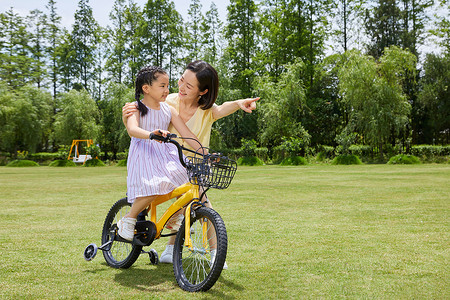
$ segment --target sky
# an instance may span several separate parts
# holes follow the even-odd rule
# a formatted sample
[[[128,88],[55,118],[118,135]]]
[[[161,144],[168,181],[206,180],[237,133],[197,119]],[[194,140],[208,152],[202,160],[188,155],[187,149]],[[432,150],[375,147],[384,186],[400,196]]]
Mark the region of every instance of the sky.
[[[22,16],[27,16],[31,10],[38,9],[48,14],[46,7],[48,0],[0,0],[0,12],[4,12],[8,10],[12,7],[15,12]],[[70,30],[74,20],[74,15],[77,9],[79,0],[55,0],[58,15],[61,16],[61,25],[67,29]],[[103,27],[110,25],[109,20],[109,14],[114,4],[114,0],[89,0],[89,4],[92,8],[94,17],[99,24]],[[210,8],[211,2],[215,3],[219,12],[219,16],[222,21],[226,21],[227,7],[229,4],[229,0],[200,0],[202,7],[202,12],[204,13]],[[185,21],[187,20],[187,11],[191,2],[190,0],[172,0],[175,4],[176,9],[182,16]],[[148,0],[133,0],[142,8]]]

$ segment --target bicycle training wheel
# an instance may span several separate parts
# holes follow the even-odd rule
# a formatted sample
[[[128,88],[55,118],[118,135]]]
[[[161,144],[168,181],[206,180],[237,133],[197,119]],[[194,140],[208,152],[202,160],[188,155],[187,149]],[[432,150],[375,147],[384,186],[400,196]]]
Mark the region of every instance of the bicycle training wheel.
[[[103,251],[103,255],[108,265],[115,268],[129,268],[138,258],[142,250],[142,246],[134,245],[124,242],[118,241],[114,241],[108,251]],[[131,207],[131,203],[128,203],[127,198],[122,198],[113,205],[107,215],[104,224],[102,234],[102,245],[111,240],[111,232],[115,232],[117,222],[125,215],[127,214]]]
[[[194,211],[195,215],[191,220],[191,226],[190,237],[192,241],[193,249],[190,249],[184,245],[185,237],[184,231],[185,225],[184,220],[177,234],[174,248],[173,265],[175,276],[178,284],[182,289],[190,292],[205,291],[209,290],[215,283],[221,274],[226,259],[227,249],[227,235],[225,225],[219,214],[211,208],[202,207]],[[215,257],[211,257],[211,250],[216,249],[215,253]]]

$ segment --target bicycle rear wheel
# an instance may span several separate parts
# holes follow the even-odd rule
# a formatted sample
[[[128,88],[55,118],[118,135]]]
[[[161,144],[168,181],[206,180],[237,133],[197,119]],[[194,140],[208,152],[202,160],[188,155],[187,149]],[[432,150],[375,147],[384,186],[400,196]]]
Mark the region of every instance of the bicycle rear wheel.
[[[129,243],[114,240],[109,251],[103,251],[103,255],[108,265],[115,268],[129,268],[138,258],[142,250],[142,246],[133,245]],[[131,207],[131,203],[128,203],[127,198],[122,198],[113,205],[107,215],[104,224],[102,234],[102,245],[111,240],[111,232],[115,232],[117,222],[125,215],[127,214]]]
[[[175,276],[178,284],[182,289],[190,292],[205,291],[209,290],[215,283],[221,274],[226,259],[227,249],[227,235],[225,225],[219,214],[211,208],[202,207],[194,211],[195,215],[191,220],[191,228],[190,235],[193,245],[193,249],[184,246],[185,236],[185,222],[184,220],[177,234],[174,248],[173,265]],[[211,251],[216,249],[216,254],[212,262]]]

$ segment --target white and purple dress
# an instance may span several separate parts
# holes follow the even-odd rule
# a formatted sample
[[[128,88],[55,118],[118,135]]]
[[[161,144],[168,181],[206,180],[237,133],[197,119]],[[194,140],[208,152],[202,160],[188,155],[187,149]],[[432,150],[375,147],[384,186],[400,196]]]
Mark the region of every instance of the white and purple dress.
[[[173,144],[167,143],[160,143],[154,140],[136,138],[132,136],[130,145],[127,163],[127,169],[128,173],[127,180],[127,192],[128,202],[132,203],[138,197],[142,197],[154,195],[163,195],[172,191],[177,187],[189,181],[185,169],[181,164],[179,160],[177,148]],[[146,130],[151,131],[159,129],[167,130],[171,119],[171,113],[169,104],[162,102],[160,104],[160,110],[155,110],[148,108],[148,113],[144,116],[140,115],[139,122],[139,127]]]

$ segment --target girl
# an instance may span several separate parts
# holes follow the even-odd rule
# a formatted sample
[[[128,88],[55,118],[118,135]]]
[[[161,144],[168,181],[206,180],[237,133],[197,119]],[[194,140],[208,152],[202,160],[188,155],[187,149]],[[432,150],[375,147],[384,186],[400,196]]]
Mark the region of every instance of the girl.
[[[187,173],[179,160],[178,153],[174,145],[148,140],[151,132],[160,135],[167,136],[170,122],[182,136],[197,139],[195,135],[189,130],[174,108],[164,102],[168,95],[169,78],[167,74],[162,68],[151,66],[140,70],[136,77],[135,90],[135,98],[139,109],[127,119],[127,130],[131,138],[127,166],[127,191],[128,201],[133,203],[130,211],[118,223],[118,234],[123,238],[130,241],[133,239],[137,216],[159,195],[167,194],[188,181]],[[187,143],[193,148],[198,147],[198,143],[189,139]],[[139,100],[141,94],[144,94],[143,101]]]

